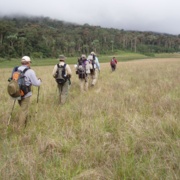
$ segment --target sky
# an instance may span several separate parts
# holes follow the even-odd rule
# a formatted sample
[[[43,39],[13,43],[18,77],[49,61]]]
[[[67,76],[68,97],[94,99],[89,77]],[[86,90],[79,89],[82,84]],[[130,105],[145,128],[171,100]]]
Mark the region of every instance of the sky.
[[[99,26],[108,28],[112,28],[128,30],[139,31],[150,31],[162,33],[166,33],[176,35],[180,35],[180,0],[0,0],[0,16],[6,16],[10,15],[12,16],[19,15],[36,16],[47,17],[58,20],[62,21],[75,23],[80,25],[87,24],[94,26]]]

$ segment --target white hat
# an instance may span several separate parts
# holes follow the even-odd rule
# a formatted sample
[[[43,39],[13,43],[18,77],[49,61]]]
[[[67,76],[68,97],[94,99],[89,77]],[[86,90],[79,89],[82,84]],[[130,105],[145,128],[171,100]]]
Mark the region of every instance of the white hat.
[[[31,62],[31,60],[29,56],[23,56],[21,60],[21,62]]]
[[[91,52],[92,55],[97,55],[93,52]]]

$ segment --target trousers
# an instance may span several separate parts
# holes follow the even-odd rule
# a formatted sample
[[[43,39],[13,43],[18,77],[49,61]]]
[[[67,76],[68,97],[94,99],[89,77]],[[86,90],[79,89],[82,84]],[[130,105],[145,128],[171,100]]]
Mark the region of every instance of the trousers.
[[[18,129],[24,128],[27,121],[28,111],[29,111],[30,99],[30,95],[29,97],[23,98],[20,100],[18,100],[18,102],[20,106],[19,116],[18,121]]]
[[[59,98],[59,102],[60,104],[64,104],[66,101],[68,95],[69,87],[69,80],[68,80],[63,84],[58,84]]]

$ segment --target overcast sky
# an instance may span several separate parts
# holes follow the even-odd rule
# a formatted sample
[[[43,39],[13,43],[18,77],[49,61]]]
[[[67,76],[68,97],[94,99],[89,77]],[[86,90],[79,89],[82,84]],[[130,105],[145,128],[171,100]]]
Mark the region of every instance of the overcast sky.
[[[81,24],[97,25],[102,27],[115,28],[127,30],[150,31],[173,34],[176,35],[180,34],[180,0],[0,0],[0,16],[9,15],[19,14],[20,15],[41,16],[64,21]]]

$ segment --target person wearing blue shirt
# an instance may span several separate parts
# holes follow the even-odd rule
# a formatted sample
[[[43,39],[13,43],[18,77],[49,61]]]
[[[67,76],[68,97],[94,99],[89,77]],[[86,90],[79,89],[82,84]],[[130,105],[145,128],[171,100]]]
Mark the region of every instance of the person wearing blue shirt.
[[[90,77],[91,83],[91,87],[95,86],[96,82],[97,84],[98,77],[100,70],[100,64],[98,58],[94,52],[90,52],[92,53],[88,56],[88,59],[90,63],[91,67],[90,72],[91,70]]]

